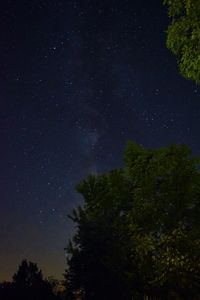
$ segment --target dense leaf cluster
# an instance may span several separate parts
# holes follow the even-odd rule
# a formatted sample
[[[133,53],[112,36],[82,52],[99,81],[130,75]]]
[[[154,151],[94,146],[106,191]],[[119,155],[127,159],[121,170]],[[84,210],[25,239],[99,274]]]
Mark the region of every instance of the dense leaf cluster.
[[[164,3],[168,5],[168,9],[169,17],[173,20],[167,30],[167,47],[176,55],[178,62],[180,71],[182,75],[186,78],[194,81],[198,84],[200,84],[200,0],[165,0]]]

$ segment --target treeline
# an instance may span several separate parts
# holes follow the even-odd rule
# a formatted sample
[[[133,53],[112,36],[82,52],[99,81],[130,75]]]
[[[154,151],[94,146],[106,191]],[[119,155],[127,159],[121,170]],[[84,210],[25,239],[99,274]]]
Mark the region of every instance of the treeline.
[[[63,299],[63,295],[62,291],[59,292],[56,288],[57,281],[53,280],[49,281],[43,278],[42,272],[38,269],[37,264],[23,260],[19,267],[17,271],[13,276],[13,282],[4,282],[0,283],[0,299],[3,300],[59,300]]]
[[[68,268],[66,273],[67,291],[67,300],[82,299],[86,300],[95,299],[117,299],[121,300],[144,299],[145,295],[152,299],[200,299],[200,182],[199,159],[193,158],[187,146],[179,146],[173,145],[167,148],[156,150],[148,150],[129,141],[125,154],[125,160],[126,164],[124,168],[114,170],[106,174],[98,176],[90,176],[77,186],[77,190],[84,196],[84,205],[75,209],[70,217],[75,223],[77,229],[73,239],[69,243],[67,248],[68,256]]]

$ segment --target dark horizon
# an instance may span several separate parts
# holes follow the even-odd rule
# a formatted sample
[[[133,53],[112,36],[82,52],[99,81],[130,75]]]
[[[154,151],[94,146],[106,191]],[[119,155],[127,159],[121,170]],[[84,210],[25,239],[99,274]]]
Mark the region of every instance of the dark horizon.
[[[146,3],[140,1],[104,0],[100,1],[82,0],[19,1],[10,0],[3,3],[0,14],[1,34],[0,60],[1,100],[1,151],[2,164],[1,168],[0,233],[1,242],[0,253],[0,280],[10,280],[23,258],[38,263],[45,277],[52,276],[61,280],[66,267],[65,246],[75,230],[67,216],[76,205],[82,201],[75,189],[77,183],[91,173],[99,174],[123,166],[123,153],[127,140],[132,140],[149,148],[159,148],[173,143],[189,145],[195,155],[200,156],[200,140],[198,136],[200,120],[200,90],[198,86],[182,77],[179,72],[175,58],[166,47],[166,31],[170,21],[167,15],[167,9],[161,1],[150,0]]]

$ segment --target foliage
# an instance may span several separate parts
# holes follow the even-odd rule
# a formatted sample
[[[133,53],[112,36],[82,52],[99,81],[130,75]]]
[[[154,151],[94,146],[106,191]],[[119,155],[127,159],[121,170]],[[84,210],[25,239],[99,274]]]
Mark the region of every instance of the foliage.
[[[77,230],[73,240],[69,242],[67,249],[68,255],[68,268],[66,272],[66,279],[68,290],[68,299],[76,299],[77,295],[84,299],[132,299],[143,299],[144,291],[159,291],[171,299],[176,296],[180,299],[196,299],[200,285],[200,243],[199,232],[200,176],[198,168],[198,160],[191,157],[190,150],[185,146],[179,146],[173,145],[167,148],[156,150],[148,150],[129,141],[125,154],[126,167],[100,176],[90,176],[78,185],[77,189],[83,196],[85,201],[83,207],[79,207],[73,211],[71,218],[76,224]]]
[[[42,274],[40,270],[39,271],[37,265],[31,262],[28,263],[26,260],[23,260],[19,266],[18,270],[17,271],[13,276],[13,280],[15,284],[16,285],[21,288],[30,288],[35,285],[36,285],[42,281]]]
[[[200,0],[165,0],[164,2],[168,7],[168,12],[169,16],[172,20],[170,25],[167,31],[167,47],[176,55],[180,71],[182,75],[186,78],[194,81],[198,84],[200,84],[200,51],[199,53],[200,45]]]
[[[27,262],[26,260],[23,260],[20,265],[16,273],[14,274],[12,283],[4,283],[0,285],[0,299],[4,300],[17,299],[25,300],[26,299],[33,300],[37,299],[38,300],[42,299],[51,300],[59,300],[59,298],[53,294],[52,288],[49,282],[43,279],[42,272],[38,269],[37,265],[31,262]]]

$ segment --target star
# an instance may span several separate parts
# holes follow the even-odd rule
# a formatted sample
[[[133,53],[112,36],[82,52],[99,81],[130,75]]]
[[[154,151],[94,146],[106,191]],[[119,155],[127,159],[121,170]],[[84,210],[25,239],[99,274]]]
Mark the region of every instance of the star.
[[[56,277],[61,278],[67,265],[62,250],[74,231],[73,223],[66,217],[71,210],[83,201],[74,187],[91,173],[101,174],[124,166],[123,153],[128,139],[155,150],[173,143],[189,144],[195,155],[199,156],[200,142],[198,135],[200,120],[199,87],[181,77],[178,71],[177,64],[166,47],[166,32],[168,25],[167,12],[161,1],[113,1],[39,1],[17,1],[2,1],[1,18],[0,76],[1,96],[1,128],[1,163],[0,182],[1,194],[0,221],[2,241],[0,255],[3,259],[1,267],[0,282],[11,277],[19,257],[15,248],[42,263],[45,276],[55,272]],[[46,258],[43,254],[47,248],[52,255]],[[23,227],[23,235],[19,235],[19,229]],[[10,240],[15,247],[10,247]]]

